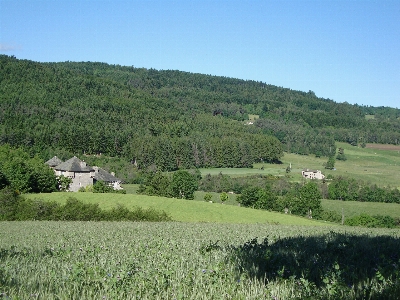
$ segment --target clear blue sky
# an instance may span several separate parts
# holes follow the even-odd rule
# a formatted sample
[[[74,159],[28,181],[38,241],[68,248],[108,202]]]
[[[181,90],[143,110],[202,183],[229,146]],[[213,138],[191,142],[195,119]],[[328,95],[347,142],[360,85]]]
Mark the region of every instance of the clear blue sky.
[[[312,90],[320,97],[329,98],[339,102],[357,103],[363,105],[400,107],[400,0],[379,0],[375,1],[357,0],[324,0],[258,1],[214,0],[210,1],[182,0],[173,1],[149,0],[144,1],[132,0],[68,0],[0,0],[0,53],[41,62],[78,61],[96,61],[129,66],[162,69],[170,69],[261,81],[271,84],[304,91]]]

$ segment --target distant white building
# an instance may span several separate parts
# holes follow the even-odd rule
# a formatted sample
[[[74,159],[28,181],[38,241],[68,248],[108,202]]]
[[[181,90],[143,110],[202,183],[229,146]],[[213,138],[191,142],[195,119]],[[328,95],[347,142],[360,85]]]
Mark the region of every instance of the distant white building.
[[[96,181],[103,181],[107,184],[113,187],[114,190],[119,190],[123,188],[120,186],[121,180],[115,177],[115,176],[112,172],[111,174],[104,170],[98,167],[89,167],[86,163],[75,156],[67,161],[63,162],[55,156],[51,159],[46,162],[45,163],[51,167],[55,172],[56,177],[62,175],[71,179],[72,179],[72,183],[69,186],[69,191],[78,191],[81,187],[85,187],[96,183]]]
[[[304,169],[302,171],[302,175],[304,178],[313,179],[324,179],[325,177],[321,172],[320,170],[316,170]]]

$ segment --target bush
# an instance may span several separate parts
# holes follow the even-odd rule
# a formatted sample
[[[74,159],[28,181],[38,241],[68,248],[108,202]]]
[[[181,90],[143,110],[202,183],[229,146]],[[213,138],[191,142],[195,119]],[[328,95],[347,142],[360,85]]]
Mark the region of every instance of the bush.
[[[338,154],[336,157],[337,160],[346,161],[347,159],[347,157],[343,154]]]
[[[102,219],[102,212],[98,205],[99,204],[86,204],[72,197],[68,197],[66,204],[62,207],[61,214],[61,219],[69,221],[98,221]]]
[[[207,202],[211,201],[212,197],[212,194],[208,193],[207,192],[204,196],[204,200]]]
[[[256,187],[249,187],[244,189],[241,195],[236,199],[240,204],[246,207],[252,207],[258,209],[272,209],[275,207],[275,203],[278,197],[273,193],[269,187],[264,188],[264,189]]]
[[[23,199],[19,194],[18,191],[15,190],[9,187],[6,187],[0,191],[0,220],[15,220],[16,215],[18,211],[18,207]]]
[[[337,223],[341,223],[342,217],[339,213],[338,213],[334,211],[324,210],[318,214],[313,216],[315,219],[320,220]]]
[[[61,218],[59,213],[61,208],[61,204],[54,202],[46,202],[38,200],[23,199],[20,203],[18,207],[18,211],[15,219],[20,221],[27,220],[60,220]]]
[[[159,221],[171,221],[171,217],[167,215],[164,211],[158,211],[152,208],[145,209],[139,208],[141,207],[136,207],[132,210],[127,209],[125,206],[118,204],[117,207],[111,209],[111,210],[103,212],[104,219],[108,221],[150,221],[154,222]]]
[[[396,226],[396,220],[389,216],[371,216],[367,214],[360,214],[360,215],[349,218],[345,220],[345,225],[352,226],[361,226],[373,228],[392,228]]]
[[[220,194],[220,199],[222,203],[223,203],[228,200],[228,196],[226,192],[224,192]]]
[[[114,190],[111,186],[107,185],[104,181],[97,181],[93,186],[93,193],[110,193],[114,192]]]

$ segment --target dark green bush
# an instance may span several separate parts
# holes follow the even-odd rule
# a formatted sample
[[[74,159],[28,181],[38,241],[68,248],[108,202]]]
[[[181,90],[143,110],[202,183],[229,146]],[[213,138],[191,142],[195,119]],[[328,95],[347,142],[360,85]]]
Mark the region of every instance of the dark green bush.
[[[105,183],[104,181],[97,181],[93,186],[93,193],[110,193],[114,192],[113,188]]]
[[[338,213],[334,211],[324,210],[315,216],[312,216],[316,219],[331,222],[340,223],[342,219],[342,216]]]
[[[152,208],[145,209],[139,208],[141,207],[136,207],[132,210],[127,209],[124,205],[118,204],[117,207],[112,208],[112,209],[107,211],[103,211],[104,220],[111,221],[171,221],[171,217],[167,215],[164,211],[159,211]]]
[[[102,219],[102,210],[100,209],[98,204],[86,204],[72,197],[68,197],[66,204],[62,207],[61,214],[61,219],[69,221],[98,221]]]
[[[345,225],[352,226],[361,226],[375,228],[392,228],[396,226],[396,222],[395,219],[389,216],[371,216],[367,214],[360,214],[360,215],[349,218],[345,220]]]
[[[56,216],[60,214],[61,205],[56,202],[47,202],[39,200],[34,200],[21,198],[23,200],[19,202],[16,214],[15,215],[15,220],[60,220],[61,218],[60,216]]]
[[[20,196],[18,192],[13,189],[9,187],[7,187],[1,190],[0,191],[0,220],[15,220],[16,215],[18,211],[18,207],[23,200],[24,199]]]

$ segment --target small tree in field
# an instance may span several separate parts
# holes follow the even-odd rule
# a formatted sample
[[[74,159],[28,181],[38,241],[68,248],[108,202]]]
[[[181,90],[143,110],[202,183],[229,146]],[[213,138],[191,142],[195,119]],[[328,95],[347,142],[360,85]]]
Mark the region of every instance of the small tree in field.
[[[226,192],[224,192],[220,194],[220,199],[222,203],[223,203],[228,200],[228,196]]]
[[[347,159],[344,153],[344,149],[343,148],[339,148],[338,152],[338,156],[337,154],[336,158],[338,160],[346,161]]]
[[[298,194],[299,200],[300,198],[301,207],[300,214],[303,215],[307,215],[311,218],[312,215],[317,215],[322,211],[321,200],[322,196],[320,192],[316,183],[314,182],[308,182],[303,186],[299,189]]]
[[[179,198],[190,199],[194,199],[194,192],[197,190],[198,186],[197,180],[195,176],[184,170],[179,170],[173,174],[173,176],[171,184],[171,192],[173,197]]]
[[[212,197],[212,194],[208,193],[207,192],[204,196],[204,200],[207,202],[211,201]]]
[[[335,162],[335,158],[336,157],[333,156],[329,157],[327,163],[325,163],[325,167],[326,169],[330,169],[330,170],[334,169]]]

